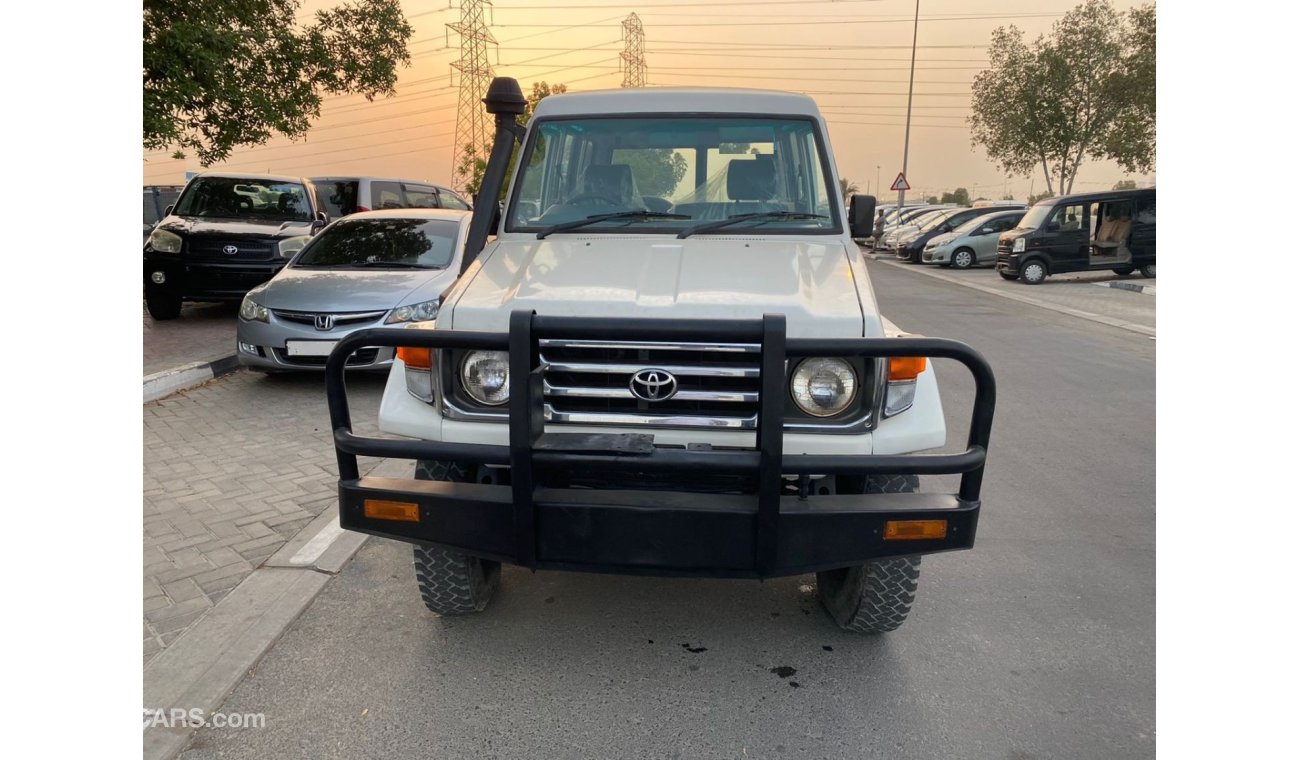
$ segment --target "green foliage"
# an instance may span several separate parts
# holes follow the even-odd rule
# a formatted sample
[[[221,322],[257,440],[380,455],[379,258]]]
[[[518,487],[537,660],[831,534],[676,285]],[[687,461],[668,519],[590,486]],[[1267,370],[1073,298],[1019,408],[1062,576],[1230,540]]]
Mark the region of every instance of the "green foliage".
[[[939,202],[944,204],[951,203],[961,206],[969,206],[972,202],[967,188],[959,188],[951,192],[944,192]]]
[[[1112,190],[1130,190],[1137,189],[1137,185],[1136,181],[1129,179],[1121,180],[1115,183]]]
[[[637,189],[641,194],[660,197],[667,197],[671,195],[687,171],[688,165],[685,157],[671,149],[644,149],[628,153],[624,160],[630,167],[633,175],[636,179]]]
[[[935,205],[940,203],[940,200],[938,196],[931,195],[926,198],[926,203],[929,204]]]
[[[203,166],[228,158],[234,146],[262,144],[276,134],[292,137],[303,135],[320,113],[321,94],[362,94],[368,99],[394,93],[398,66],[410,63],[407,45],[412,32],[397,0],[349,0],[332,9],[318,11],[312,23],[301,27],[295,19],[301,0],[224,0],[215,3],[196,0],[144,0],[143,33],[143,145],[146,150],[174,149],[177,157],[192,149]]]
[[[860,189],[856,183],[846,178],[842,177],[839,180],[842,196],[846,202],[848,201],[851,195],[858,193]]]
[[[1016,200],[1015,196],[1009,193],[1002,196],[1000,200],[1007,201],[1012,201]]]
[[[1154,5],[1142,6],[1121,17],[1107,0],[1087,0],[1056,22],[1050,37],[1039,37],[1030,45],[1016,26],[995,29],[989,49],[990,68],[976,76],[972,89],[972,144],[983,145],[990,157],[1009,173],[1024,175],[1041,168],[1050,192],[1070,193],[1080,165],[1086,159],[1113,160],[1130,171],[1148,171],[1154,163],[1155,107],[1154,50]]]
[[[1054,193],[1050,191],[1047,191],[1042,193],[1034,195],[1030,195],[1027,199],[1027,205],[1031,206],[1039,202],[1039,201],[1054,197]]]

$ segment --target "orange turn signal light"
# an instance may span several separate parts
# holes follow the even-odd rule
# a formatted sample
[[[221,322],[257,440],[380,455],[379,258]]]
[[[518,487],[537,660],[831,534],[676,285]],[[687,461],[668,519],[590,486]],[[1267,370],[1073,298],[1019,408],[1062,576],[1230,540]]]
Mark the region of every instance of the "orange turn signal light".
[[[891,357],[890,361],[889,378],[890,382],[899,381],[914,380],[926,369],[927,363],[926,357]]]
[[[419,504],[414,503],[367,499],[363,503],[363,513],[366,518],[406,522],[419,522],[420,518]]]
[[[431,349],[427,348],[405,347],[398,347],[396,351],[396,357],[402,361],[408,369],[430,370],[432,365],[432,356]]]
[[[936,520],[923,520],[889,521],[885,522],[884,540],[911,540],[942,539],[946,537],[947,531],[947,522],[944,518]]]

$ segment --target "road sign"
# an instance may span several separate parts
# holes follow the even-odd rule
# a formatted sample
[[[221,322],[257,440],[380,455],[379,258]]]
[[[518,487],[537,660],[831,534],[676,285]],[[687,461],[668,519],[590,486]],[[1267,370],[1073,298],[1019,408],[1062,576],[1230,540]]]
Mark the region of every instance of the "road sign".
[[[897,191],[911,190],[910,186],[905,178],[904,174],[901,171],[892,185],[891,185],[890,190]]]

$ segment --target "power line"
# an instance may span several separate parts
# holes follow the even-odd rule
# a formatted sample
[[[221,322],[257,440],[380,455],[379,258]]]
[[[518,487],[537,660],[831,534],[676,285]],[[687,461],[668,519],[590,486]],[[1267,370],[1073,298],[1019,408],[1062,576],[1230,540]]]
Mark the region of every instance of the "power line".
[[[800,17],[790,17],[792,20],[778,21],[737,21],[715,22],[675,22],[656,23],[655,27],[694,28],[707,28],[749,26],[831,25],[840,25],[860,23],[877,23],[914,22],[911,17],[903,18],[869,17],[864,18],[840,17],[833,19],[793,20]],[[957,16],[924,18],[921,20],[940,21],[958,21],[1052,17],[1060,17],[1065,13],[1030,13],[978,16]],[[498,28],[528,28],[559,27],[563,25],[535,24],[496,24]]]

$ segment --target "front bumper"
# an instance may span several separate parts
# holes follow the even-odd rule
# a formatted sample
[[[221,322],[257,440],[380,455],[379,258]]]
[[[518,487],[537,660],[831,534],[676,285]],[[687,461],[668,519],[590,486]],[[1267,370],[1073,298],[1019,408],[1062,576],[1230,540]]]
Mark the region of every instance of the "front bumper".
[[[236,352],[240,365],[269,370],[300,371],[324,371],[327,356],[296,356],[288,354],[288,341],[314,341],[333,343],[382,321],[382,316],[374,323],[336,327],[327,331],[319,331],[310,326],[281,319],[272,309],[268,322],[248,321],[241,318],[237,321]],[[359,350],[349,358],[346,367],[350,370],[386,370],[392,365],[394,354],[393,347],[367,347]]]
[[[146,252],[144,256],[144,279],[146,288],[163,290],[189,300],[220,301],[240,300],[251,289],[271,279],[286,264],[288,260],[214,262],[188,258],[184,255],[175,255]],[[162,272],[166,280],[160,286],[152,281],[154,272]]]
[[[922,252],[921,259],[922,263],[936,263],[940,264],[950,262],[951,252],[948,248],[935,247],[937,248],[927,248]]]
[[[542,317],[516,310],[508,333],[431,330],[368,329],[341,340],[327,364],[327,392],[340,475],[340,524],[345,528],[420,544],[436,544],[469,554],[527,567],[641,574],[725,577],[775,577],[862,564],[876,558],[971,548],[980,510],[979,495],[994,406],[995,382],[987,362],[969,347],[953,341],[920,338],[786,339],[783,315],[767,315],[761,320],[676,322],[665,320]],[[559,337],[577,339],[685,341],[701,339],[761,343],[761,411],[756,446],[736,449],[661,446],[648,434],[544,433],[538,340]],[[975,377],[976,392],[967,450],[953,455],[820,455],[783,453],[782,414],[786,357],[819,356],[917,356],[956,359]],[[345,357],[361,346],[399,346],[508,350],[514,392],[509,403],[509,446],[364,438],[353,436],[344,383]],[[958,494],[824,494],[806,487],[789,494],[784,475],[798,476],[805,486],[812,475],[948,474],[962,473]],[[509,468],[509,485],[360,477],[357,455],[455,461]],[[634,487],[656,479],[685,484],[704,476],[736,475],[753,486],[736,494]],[[942,538],[886,540],[885,525],[891,520],[947,520]],[[395,502],[409,506],[406,520],[384,519],[367,514],[367,503]],[[618,487],[563,487],[569,475],[586,480],[596,475]]]

